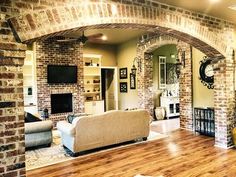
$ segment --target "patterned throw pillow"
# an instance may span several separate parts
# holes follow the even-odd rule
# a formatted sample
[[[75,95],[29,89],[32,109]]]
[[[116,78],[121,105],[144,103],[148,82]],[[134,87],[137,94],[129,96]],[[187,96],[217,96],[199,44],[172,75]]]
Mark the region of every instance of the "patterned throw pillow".
[[[84,113],[80,113],[78,114],[69,114],[67,117],[67,119],[68,123],[72,123],[75,118],[84,116],[88,116],[89,114]]]
[[[68,123],[72,123],[72,122],[75,117],[74,115],[68,115],[67,118]]]

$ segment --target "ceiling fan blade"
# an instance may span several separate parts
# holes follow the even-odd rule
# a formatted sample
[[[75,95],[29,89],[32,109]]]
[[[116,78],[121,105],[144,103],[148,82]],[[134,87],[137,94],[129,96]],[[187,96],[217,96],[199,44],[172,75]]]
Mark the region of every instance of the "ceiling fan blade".
[[[58,39],[57,42],[73,42],[78,40],[76,39],[69,38],[67,39]]]
[[[88,39],[84,34],[78,38],[78,41],[83,43],[84,45]]]
[[[97,33],[99,34],[95,34],[87,36],[87,37],[90,41],[90,39],[100,38],[104,35],[101,33]]]

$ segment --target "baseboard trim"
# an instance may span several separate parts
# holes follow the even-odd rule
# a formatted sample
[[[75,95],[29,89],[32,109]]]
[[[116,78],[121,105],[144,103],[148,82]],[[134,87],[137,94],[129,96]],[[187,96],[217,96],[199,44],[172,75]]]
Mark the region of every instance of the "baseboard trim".
[[[226,150],[230,149],[234,147],[234,145],[228,147],[226,146],[217,145],[215,144],[214,146],[219,148],[226,149]]]

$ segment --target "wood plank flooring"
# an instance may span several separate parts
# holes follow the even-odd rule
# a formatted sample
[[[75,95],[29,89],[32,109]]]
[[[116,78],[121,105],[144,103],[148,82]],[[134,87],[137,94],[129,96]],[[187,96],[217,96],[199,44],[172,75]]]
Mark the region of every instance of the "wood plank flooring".
[[[125,147],[109,150],[107,151],[79,157],[77,159],[30,171],[27,171],[27,177],[34,177],[82,177],[132,177],[138,174],[157,177],[200,177],[221,177],[225,176],[230,177],[236,177],[236,149],[226,150],[214,147],[214,139],[209,137],[195,135],[191,132],[183,130],[178,130],[170,133],[168,138],[160,139],[159,140],[135,144]]]

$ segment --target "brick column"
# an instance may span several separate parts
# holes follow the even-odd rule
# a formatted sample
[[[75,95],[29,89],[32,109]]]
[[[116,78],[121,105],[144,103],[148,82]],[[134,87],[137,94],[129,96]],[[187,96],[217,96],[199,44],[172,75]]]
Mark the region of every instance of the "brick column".
[[[23,75],[22,66],[24,62],[26,46],[22,44],[12,43],[5,43],[0,41],[0,103],[0,165],[0,176],[4,175],[9,176],[25,176],[25,151],[24,128],[24,124],[23,91]]]
[[[192,109],[193,109],[192,104],[193,100],[192,99],[192,61],[191,48],[189,44],[183,42],[179,42],[177,46],[177,50],[182,49],[182,51],[185,51],[185,66],[181,71],[179,80],[179,84],[180,92],[179,90],[180,108],[180,126],[182,129],[193,130],[193,126]]]
[[[152,90],[153,82],[153,65],[152,54],[150,53],[143,53],[143,50],[138,50],[137,55],[138,58],[142,69],[138,68],[138,72],[137,76],[138,84],[137,83],[138,88],[139,106],[140,108],[148,110],[151,116],[153,116],[153,107],[154,109],[153,94]]]
[[[214,66],[215,70],[214,79],[214,96],[215,118],[215,145],[219,147],[226,148],[228,148],[232,146],[232,144],[231,131],[235,124],[235,100],[234,71],[234,61],[233,52],[231,49],[226,57],[226,59],[220,61],[216,64]]]

